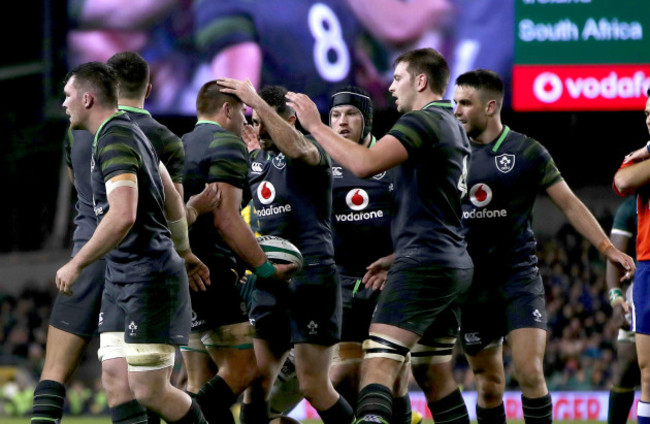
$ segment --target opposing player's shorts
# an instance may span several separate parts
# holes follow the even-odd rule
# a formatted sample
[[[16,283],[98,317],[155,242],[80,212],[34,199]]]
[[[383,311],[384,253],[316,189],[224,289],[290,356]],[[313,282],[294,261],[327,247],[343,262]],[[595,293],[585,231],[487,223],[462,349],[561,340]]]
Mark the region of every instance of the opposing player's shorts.
[[[635,333],[650,334],[650,261],[639,261],[637,267],[635,275],[633,287],[632,308],[632,329]]]
[[[238,285],[239,276],[227,262],[214,262],[206,261],[210,274],[211,285],[207,287],[207,291],[194,292],[190,291],[192,310],[192,331],[201,332],[210,329],[215,329],[225,325],[235,324],[248,321],[248,313],[246,305],[242,299]]]
[[[49,324],[58,329],[85,338],[89,338],[97,334],[98,322],[102,317],[99,313],[104,286],[105,270],[106,264],[104,259],[95,262],[84,268],[72,288],[73,294],[69,295],[58,293],[54,302]],[[121,331],[121,327],[109,331]]]
[[[371,322],[392,325],[412,332],[422,336],[430,327],[435,326],[435,337],[455,336],[458,331],[460,316],[460,306],[471,283],[473,268],[464,269],[450,268],[435,264],[423,263],[412,257],[399,257],[389,271],[385,288],[379,296],[377,307]]]
[[[341,341],[348,342],[357,342],[361,343],[368,338],[369,328],[373,313],[377,304],[377,300],[381,290],[366,289],[361,282],[361,277],[356,277],[340,274],[343,318],[342,320]]]
[[[287,283],[275,280],[258,278],[252,296],[250,317],[256,331],[256,337],[271,342],[273,350],[281,352],[286,350],[294,343],[306,343],[329,346],[338,342],[340,338],[341,312],[341,297],[338,273],[334,264],[306,266]]]
[[[102,312],[107,308],[118,307],[122,312],[121,327],[119,331],[125,331],[125,343],[156,343],[178,345],[184,345],[188,343],[191,319],[188,278],[184,268],[180,268],[178,272],[147,282],[125,283],[116,283],[106,282],[102,302]],[[100,327],[100,332],[108,331]]]
[[[475,270],[475,277],[466,302],[462,307],[461,332],[460,340],[465,352],[470,355],[475,355],[493,342],[498,341],[515,329],[526,328],[538,328],[546,330],[547,326],[547,315],[545,305],[543,281],[538,273],[523,276],[511,277],[502,283],[493,281],[494,274],[477,266]]]

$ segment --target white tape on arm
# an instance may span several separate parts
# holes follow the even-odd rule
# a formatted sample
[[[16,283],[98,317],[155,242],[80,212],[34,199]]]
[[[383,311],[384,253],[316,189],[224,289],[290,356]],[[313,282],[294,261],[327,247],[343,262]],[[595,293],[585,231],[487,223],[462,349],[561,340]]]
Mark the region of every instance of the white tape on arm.
[[[168,227],[169,227],[176,251],[181,252],[189,249],[190,248],[187,219],[184,217],[180,219],[175,221],[167,221]]]
[[[124,187],[122,186],[130,187],[138,191],[137,179],[137,175],[130,173],[126,173],[115,176],[105,183],[106,191],[107,198],[113,190],[119,187]]]

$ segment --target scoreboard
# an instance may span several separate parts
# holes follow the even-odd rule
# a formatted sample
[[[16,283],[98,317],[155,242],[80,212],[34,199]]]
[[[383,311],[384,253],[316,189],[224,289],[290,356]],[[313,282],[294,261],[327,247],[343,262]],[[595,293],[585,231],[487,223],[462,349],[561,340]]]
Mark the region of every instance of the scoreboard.
[[[647,97],[646,93],[650,85],[650,0],[515,0],[515,51],[512,75],[512,108],[517,111],[586,111],[639,110],[644,107]]]

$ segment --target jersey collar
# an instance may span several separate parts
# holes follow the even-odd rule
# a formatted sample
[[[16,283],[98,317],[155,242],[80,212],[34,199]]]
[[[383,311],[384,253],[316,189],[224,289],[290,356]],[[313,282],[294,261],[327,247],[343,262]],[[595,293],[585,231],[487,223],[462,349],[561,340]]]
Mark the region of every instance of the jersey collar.
[[[130,112],[143,114],[151,116],[150,112],[144,109],[140,108],[132,107],[130,106],[118,105],[118,109],[122,111],[125,111]]]
[[[117,111],[108,118],[101,124],[96,133],[93,142],[93,150],[96,146],[98,137],[102,130],[105,125],[114,118],[125,114],[127,112],[123,111]]]
[[[371,134],[371,140],[368,146],[368,148],[372,147],[377,141],[376,137],[375,136]]]
[[[216,125],[220,127],[222,127],[218,122],[207,120],[200,120],[194,125],[197,126],[201,124],[211,124]]]
[[[496,153],[499,148],[509,133],[510,131],[509,127],[506,125],[504,125],[504,128],[502,132],[494,144],[492,151]]]
[[[449,109],[453,109],[453,106],[450,100],[442,100],[438,101],[433,101],[425,105],[422,109],[425,109],[431,106],[441,107],[442,108]]]

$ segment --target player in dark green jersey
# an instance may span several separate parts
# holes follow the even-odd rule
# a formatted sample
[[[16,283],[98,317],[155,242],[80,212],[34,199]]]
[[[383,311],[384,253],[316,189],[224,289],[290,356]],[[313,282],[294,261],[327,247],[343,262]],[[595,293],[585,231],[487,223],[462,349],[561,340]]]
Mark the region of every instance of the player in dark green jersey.
[[[175,345],[187,343],[190,313],[187,275],[181,258],[174,249],[180,252],[186,261],[197,262],[189,247],[184,206],[164,166],[159,165],[158,159],[145,135],[124,113],[117,110],[117,79],[113,69],[104,64],[93,62],[76,67],[66,78],[64,107],[72,129],[86,129],[95,135],[91,170],[94,210],[98,220],[98,226],[90,239],[71,261],[57,271],[56,284],[61,292],[68,294],[83,268],[105,255],[107,264],[106,283],[102,302],[113,302],[125,312],[123,345],[128,366],[128,380],[133,396],[139,403],[161,415],[168,422],[205,423],[201,411],[188,395],[170,385],[169,376],[174,357]]]
[[[380,295],[370,329],[370,338],[365,341],[357,416],[357,423],[390,423],[395,381],[410,351],[424,334],[428,333],[436,343],[433,347],[438,358],[436,377],[437,398],[429,403],[435,422],[469,423],[467,410],[452,373],[451,350],[458,330],[460,301],[471,283],[473,266],[461,231],[461,197],[466,194],[465,180],[470,149],[466,134],[453,115],[451,102],[442,100],[449,77],[449,69],[443,56],[434,49],[419,49],[407,52],[397,58],[390,91],[396,101],[398,111],[405,113],[387,134],[371,147],[367,148],[345,139],[323,124],[315,105],[305,94],[289,93],[290,105],[296,109],[300,122],[328,152],[335,160],[358,176],[367,177],[396,166],[395,187],[397,210],[392,223],[393,244],[396,259],[389,272],[385,288]]]
[[[247,310],[239,294],[238,281],[242,271],[238,263],[237,255],[252,269],[268,277],[275,275],[274,284],[287,284],[276,279],[284,279],[292,267],[288,265],[271,265],[240,213],[243,195],[248,189],[248,154],[245,143],[240,136],[245,126],[244,105],[238,97],[220,92],[215,80],[203,85],[197,98],[196,105],[198,121],[193,131],[182,136],[186,154],[184,173],[184,185],[188,196],[200,192],[206,184],[219,184],[223,201],[213,216],[209,215],[199,218],[190,231],[190,239],[194,249],[209,266],[214,285],[205,293],[192,293],[193,320],[190,345],[183,349],[183,355],[188,371],[188,391],[195,393],[207,419],[213,422],[235,423],[230,408],[240,393],[258,376],[252,339],[253,329],[248,320]],[[206,374],[206,350],[219,369],[216,376]]]
[[[632,296],[633,284],[628,285],[627,289],[621,290],[619,281],[622,276],[621,270],[609,261],[606,266],[606,281],[609,288],[609,295],[612,308],[612,319],[619,327],[616,348],[616,361],[609,395],[608,424],[626,424],[635,396],[635,388],[640,384],[640,375],[636,351],[635,336],[631,328],[631,317],[623,305],[624,300],[631,309],[633,302]],[[630,196],[617,209],[610,234],[610,238],[614,246],[634,257],[636,240],[637,226],[636,197]]]
[[[469,196],[463,201],[463,219],[469,251],[475,264],[475,272],[467,303],[462,308],[461,341],[477,381],[478,397],[477,416],[480,423],[505,423],[506,418],[502,398],[505,385],[502,345],[504,337],[512,349],[514,373],[521,389],[524,418],[527,423],[550,423],[552,419],[552,404],[543,373],[543,359],[546,342],[546,315],[543,284],[537,266],[536,243],[532,229],[532,212],[535,199],[539,191],[544,191],[566,216],[571,224],[612,262],[628,272],[625,278],[629,278],[635,268],[633,259],[614,247],[592,214],[574,194],[564,180],[547,150],[538,142],[503,125],[500,116],[504,98],[504,85],[498,74],[488,70],[474,70],[457,77],[454,99],[457,104],[455,114],[472,141],[472,161],[467,179]],[[417,376],[426,373],[424,366],[413,374]]]

